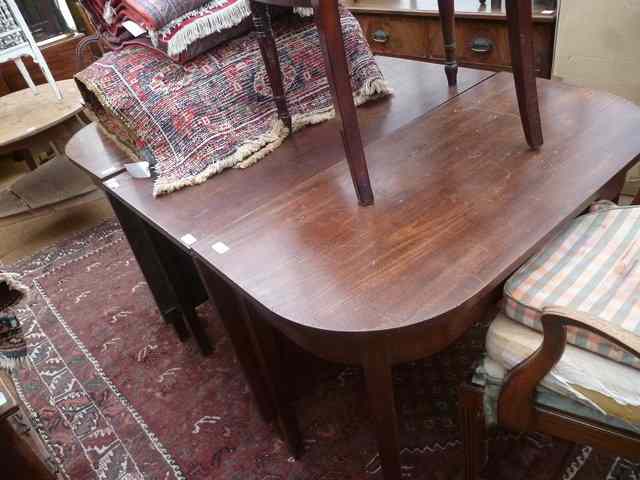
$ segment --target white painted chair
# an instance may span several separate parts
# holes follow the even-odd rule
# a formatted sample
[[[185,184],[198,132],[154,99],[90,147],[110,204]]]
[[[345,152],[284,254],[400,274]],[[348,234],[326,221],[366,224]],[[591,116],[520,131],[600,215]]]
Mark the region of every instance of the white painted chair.
[[[25,81],[34,94],[39,93],[23,62],[22,57],[31,56],[40,67],[47,81],[55,93],[58,99],[62,100],[62,94],[56,83],[50,70],[27,24],[14,0],[0,0],[0,63],[13,60]]]

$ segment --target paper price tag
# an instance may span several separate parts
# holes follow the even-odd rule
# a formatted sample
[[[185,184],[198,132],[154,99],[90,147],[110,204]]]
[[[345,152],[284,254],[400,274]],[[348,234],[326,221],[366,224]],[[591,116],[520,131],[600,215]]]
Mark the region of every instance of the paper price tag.
[[[134,178],[150,178],[151,176],[149,165],[149,162],[145,161],[140,162],[125,164],[125,167],[129,174]]]
[[[136,38],[146,33],[146,29],[145,29],[138,24],[130,20],[125,20],[127,21],[122,22],[122,26],[130,33]]]
[[[223,254],[227,253],[230,249],[227,245],[222,242],[218,242],[212,245],[212,249],[217,253],[222,255]]]
[[[105,186],[113,190],[117,189],[120,185],[118,181],[115,179],[111,179],[105,182]]]
[[[181,236],[181,240],[185,245],[190,246],[197,242],[197,239],[191,234],[187,234],[182,237]]]

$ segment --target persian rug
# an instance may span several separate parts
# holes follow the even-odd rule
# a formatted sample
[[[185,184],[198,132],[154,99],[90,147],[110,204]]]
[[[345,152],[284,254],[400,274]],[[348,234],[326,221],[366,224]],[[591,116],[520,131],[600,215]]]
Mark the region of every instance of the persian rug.
[[[300,367],[290,375],[300,393],[296,406],[304,438],[304,453],[299,461],[291,458],[272,425],[265,424],[259,417],[246,382],[214,308],[206,304],[200,311],[215,347],[212,356],[202,358],[191,341],[182,345],[158,314],[149,291],[117,224],[110,222],[2,270],[19,272],[33,291],[31,300],[16,311],[24,327],[34,367],[17,373],[16,380],[22,400],[61,466],[62,477],[75,480],[153,479],[296,480],[382,480],[363,378],[359,369],[330,364],[294,351],[291,363]],[[429,359],[397,367],[394,374],[402,449],[403,478],[410,480],[461,480],[463,459],[456,415],[456,389],[482,353],[486,325],[478,325],[451,348]],[[492,437],[486,479],[636,480],[639,468],[622,459],[607,457],[584,446],[572,446],[540,436],[516,436],[499,431]]]
[[[289,132],[279,119],[255,34],[251,33],[220,46],[182,66],[147,48],[134,46],[108,54],[76,76],[83,95],[102,123],[127,144],[140,159],[149,161],[154,178],[154,194],[158,195],[202,182],[229,167],[243,168],[253,164],[280,145]],[[274,23],[288,104],[295,129],[332,118],[334,112],[317,31],[312,22],[295,15],[287,15]],[[355,100],[358,105],[390,92],[371,52],[357,20],[347,11],[342,9],[342,26]]]
[[[127,4],[98,0],[81,0],[82,5],[92,20],[103,41],[107,42],[112,49],[116,50],[129,45],[141,45],[155,50],[180,63],[185,63],[211,48],[249,31],[252,27],[248,0],[219,0],[209,1],[175,18],[161,28],[157,27],[157,22],[146,19],[139,11],[130,9]],[[153,11],[168,19],[182,11],[190,5],[198,5],[202,3],[164,1]],[[128,20],[138,24],[145,33],[135,36],[124,26]]]

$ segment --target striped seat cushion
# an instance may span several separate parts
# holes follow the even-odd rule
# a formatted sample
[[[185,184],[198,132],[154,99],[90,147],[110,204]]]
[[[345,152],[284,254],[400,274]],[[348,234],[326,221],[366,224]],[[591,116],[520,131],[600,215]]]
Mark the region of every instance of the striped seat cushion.
[[[541,251],[518,270],[505,284],[505,313],[511,319],[541,332],[540,318],[542,309],[549,306],[561,306],[587,312],[607,322],[611,333],[622,329],[640,336],[640,207],[622,207],[600,208],[576,219]],[[567,332],[569,343],[633,367],[640,369],[640,360],[618,348],[606,340],[580,329],[570,327]]]

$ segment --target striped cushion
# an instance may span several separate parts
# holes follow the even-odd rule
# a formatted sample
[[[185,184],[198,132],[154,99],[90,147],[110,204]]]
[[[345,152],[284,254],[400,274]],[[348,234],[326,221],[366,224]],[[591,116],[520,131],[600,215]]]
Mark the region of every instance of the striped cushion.
[[[541,251],[518,270],[505,284],[505,314],[513,320],[535,329],[541,331],[540,317],[542,309],[549,306],[561,306],[587,312],[607,322],[613,332],[622,329],[640,336],[640,207],[622,207],[604,208],[600,207],[576,219]],[[568,332],[568,341],[577,346],[640,369],[640,360],[618,348],[606,340],[580,329],[569,327]]]

